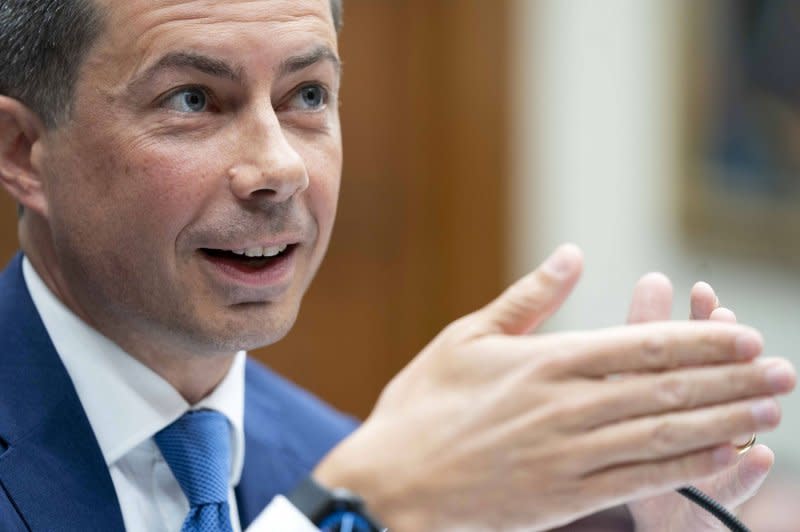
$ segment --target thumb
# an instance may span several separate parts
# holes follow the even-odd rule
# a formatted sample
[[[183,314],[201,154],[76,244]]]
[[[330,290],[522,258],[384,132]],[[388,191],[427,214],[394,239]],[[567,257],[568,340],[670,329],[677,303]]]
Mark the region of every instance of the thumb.
[[[573,244],[564,244],[559,247],[533,272],[527,275],[508,288],[500,296],[478,312],[478,318],[482,323],[487,334],[523,334],[534,329],[557,310],[572,290],[580,275],[583,267],[583,258],[581,250]]]

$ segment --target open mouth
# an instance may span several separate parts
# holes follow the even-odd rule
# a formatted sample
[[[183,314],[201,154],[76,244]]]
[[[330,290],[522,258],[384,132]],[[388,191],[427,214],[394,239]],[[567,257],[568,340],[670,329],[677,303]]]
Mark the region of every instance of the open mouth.
[[[275,265],[280,262],[291,254],[297,246],[297,244],[289,244],[277,246],[260,248],[253,248],[241,250],[226,250],[203,248],[200,250],[205,256],[213,261],[223,263],[236,268],[242,271],[256,271],[265,269]]]

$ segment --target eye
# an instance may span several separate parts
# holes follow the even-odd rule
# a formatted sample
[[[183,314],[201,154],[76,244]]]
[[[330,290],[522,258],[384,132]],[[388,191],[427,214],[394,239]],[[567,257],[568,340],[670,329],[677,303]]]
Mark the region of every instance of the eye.
[[[323,87],[319,85],[308,85],[300,87],[291,102],[292,106],[307,111],[314,111],[322,108],[328,103],[328,91]]]
[[[176,91],[166,98],[163,104],[166,108],[185,113],[199,113],[208,110],[208,96],[205,90],[197,87],[187,87]]]

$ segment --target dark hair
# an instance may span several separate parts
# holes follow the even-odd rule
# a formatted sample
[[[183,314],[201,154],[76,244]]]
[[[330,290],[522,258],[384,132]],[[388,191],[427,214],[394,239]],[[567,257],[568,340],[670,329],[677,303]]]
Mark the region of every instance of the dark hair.
[[[55,127],[68,117],[79,70],[85,55],[101,31],[101,12],[91,0],[0,0],[0,94],[19,100],[39,115],[47,127]],[[342,0],[330,0],[335,27],[338,32],[342,25]]]
[[[90,4],[91,0],[0,0],[0,93],[19,100],[39,115],[49,128],[68,116],[79,68],[86,52],[98,35],[100,27],[98,10]]]

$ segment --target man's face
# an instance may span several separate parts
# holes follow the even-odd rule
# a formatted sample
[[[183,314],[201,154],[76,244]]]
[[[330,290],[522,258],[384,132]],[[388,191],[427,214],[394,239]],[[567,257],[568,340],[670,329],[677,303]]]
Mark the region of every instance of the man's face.
[[[41,155],[53,248],[59,272],[79,314],[129,351],[160,351],[177,355],[227,353],[275,342],[287,332],[296,317],[301,299],[324,255],[334,220],[341,170],[342,153],[337,103],[339,84],[337,43],[328,0],[96,0],[105,16],[105,29],[80,70],[71,121],[44,137]],[[239,255],[244,249],[255,258]]]

